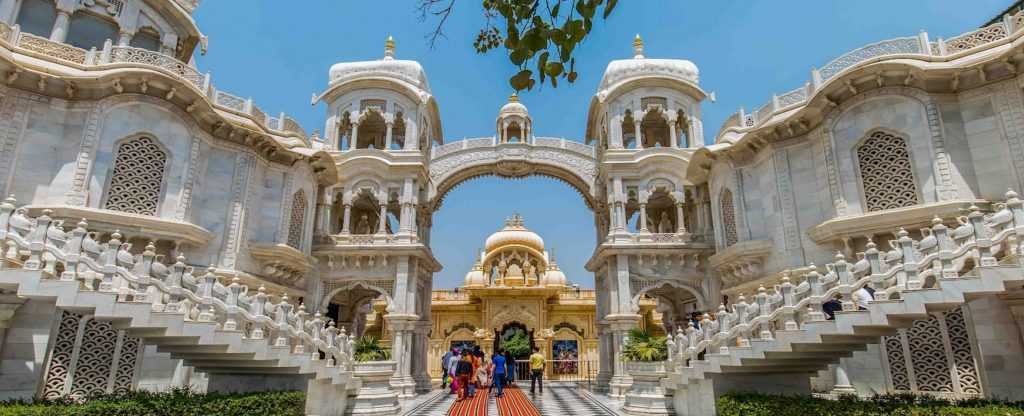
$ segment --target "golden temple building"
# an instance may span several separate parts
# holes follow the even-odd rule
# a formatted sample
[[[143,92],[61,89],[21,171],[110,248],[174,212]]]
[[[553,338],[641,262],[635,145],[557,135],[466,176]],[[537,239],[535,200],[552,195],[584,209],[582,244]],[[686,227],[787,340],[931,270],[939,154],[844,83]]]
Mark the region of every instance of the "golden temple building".
[[[526,228],[522,217],[516,214],[506,220],[504,227],[488,237],[472,268],[465,276],[463,287],[432,290],[428,367],[431,377],[437,382],[441,376],[441,357],[450,349],[480,346],[487,355],[510,342],[527,343],[531,349],[536,347],[553,363],[547,367],[547,377],[554,379],[594,378],[598,371],[598,341],[596,314],[596,291],[572,283],[562,271],[538,234]],[[643,297],[640,301],[641,326],[657,334],[664,332],[661,316],[656,310],[657,303],[653,298]],[[386,303],[380,299],[367,317],[367,334],[381,339],[385,345],[389,339],[384,318]],[[524,361],[525,354],[516,358]]]

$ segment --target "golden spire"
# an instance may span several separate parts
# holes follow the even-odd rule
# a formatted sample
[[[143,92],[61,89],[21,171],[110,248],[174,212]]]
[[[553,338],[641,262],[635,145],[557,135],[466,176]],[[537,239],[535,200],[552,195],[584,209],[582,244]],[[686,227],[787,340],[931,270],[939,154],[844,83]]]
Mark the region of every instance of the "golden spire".
[[[508,102],[512,103],[516,103],[520,101],[519,100],[517,93],[513,92],[508,99]]]
[[[392,36],[389,34],[385,42],[385,59],[393,59],[394,55],[395,47],[395,42]]]
[[[637,33],[632,43],[634,52],[634,59],[640,59],[644,58],[644,43],[640,35]]]

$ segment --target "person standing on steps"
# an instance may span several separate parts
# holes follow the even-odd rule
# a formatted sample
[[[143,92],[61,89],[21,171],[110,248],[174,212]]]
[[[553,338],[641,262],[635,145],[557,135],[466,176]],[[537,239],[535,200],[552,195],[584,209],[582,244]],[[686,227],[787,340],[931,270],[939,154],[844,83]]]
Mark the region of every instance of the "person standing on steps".
[[[447,387],[448,383],[449,375],[449,363],[452,357],[455,350],[453,347],[451,350],[447,351],[441,359],[442,377],[442,382],[441,389],[443,390]]]
[[[503,397],[503,390],[505,382],[506,368],[506,358],[500,348],[497,353],[492,356],[493,370],[493,378],[492,382],[496,388],[496,393],[495,397],[498,398]]]
[[[539,388],[539,392],[543,394],[543,375],[546,363],[545,362],[545,357],[539,352],[539,348],[535,347],[534,346],[533,353],[529,358],[531,385],[531,394],[534,394],[534,390],[535,386]]]

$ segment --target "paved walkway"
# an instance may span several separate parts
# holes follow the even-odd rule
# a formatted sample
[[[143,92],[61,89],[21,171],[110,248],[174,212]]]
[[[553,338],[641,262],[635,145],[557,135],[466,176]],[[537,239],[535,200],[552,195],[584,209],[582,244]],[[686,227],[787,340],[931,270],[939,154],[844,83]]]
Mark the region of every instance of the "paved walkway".
[[[526,385],[527,390],[507,389],[503,399],[498,400],[482,391],[474,399],[456,403],[456,396],[445,394],[411,413],[417,416],[584,416],[616,416],[615,413],[607,411],[605,407],[595,401],[593,397],[584,393],[574,384],[547,385],[543,394],[530,394]]]

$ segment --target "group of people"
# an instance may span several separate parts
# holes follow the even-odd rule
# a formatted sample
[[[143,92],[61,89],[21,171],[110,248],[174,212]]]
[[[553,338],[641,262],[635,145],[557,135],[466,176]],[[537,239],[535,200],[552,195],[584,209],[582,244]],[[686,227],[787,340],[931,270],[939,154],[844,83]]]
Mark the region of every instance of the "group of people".
[[[441,366],[443,371],[441,389],[449,388],[449,394],[458,394],[459,401],[475,397],[478,390],[486,388],[489,392],[493,390],[498,398],[503,397],[505,385],[515,385],[516,361],[510,352],[500,349],[492,355],[489,361],[485,361],[485,355],[478,345],[472,348],[453,348],[442,357]],[[544,356],[539,353],[539,349],[535,348],[529,359],[529,363],[531,382],[531,394],[537,385],[543,393],[543,374],[546,363]]]

